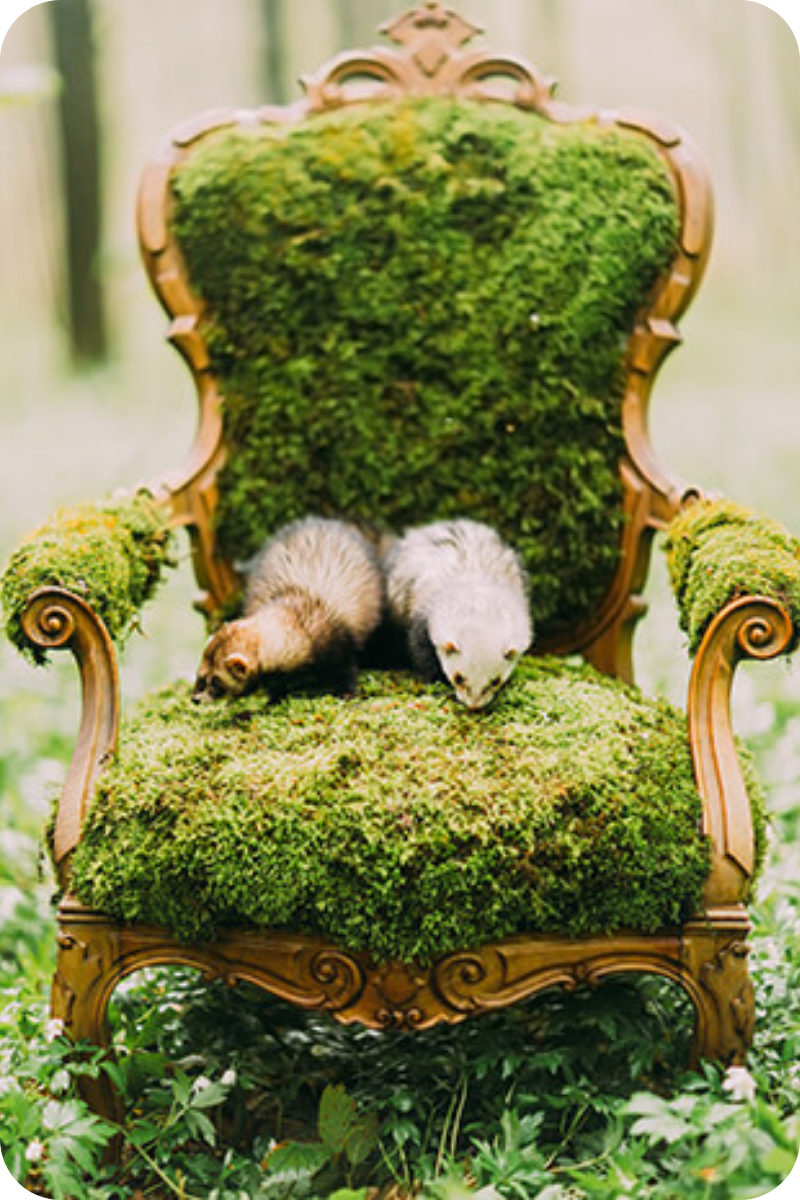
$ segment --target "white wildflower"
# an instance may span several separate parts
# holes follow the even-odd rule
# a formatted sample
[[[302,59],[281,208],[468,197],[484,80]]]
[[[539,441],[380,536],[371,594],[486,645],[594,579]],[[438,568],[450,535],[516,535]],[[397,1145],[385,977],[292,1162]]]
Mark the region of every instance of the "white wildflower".
[[[739,1102],[743,1101],[750,1102],[754,1100],[757,1092],[757,1085],[755,1080],[748,1070],[742,1066],[733,1066],[728,1069],[721,1088],[728,1093],[734,1101]]]
[[[32,1140],[28,1145],[25,1152],[25,1157],[28,1162],[33,1163],[37,1163],[41,1161],[45,1152],[45,1146],[40,1140]]]
[[[52,1042],[64,1035],[64,1023],[62,1019],[58,1018],[52,1018],[45,1023],[44,1030],[45,1041]]]
[[[199,1075],[195,1080],[193,1084],[193,1089],[196,1094],[201,1092],[212,1086],[212,1081],[207,1077],[203,1075]]]
[[[223,1086],[230,1087],[234,1086],[237,1081],[237,1071],[233,1068],[229,1068],[222,1074],[220,1081]]]

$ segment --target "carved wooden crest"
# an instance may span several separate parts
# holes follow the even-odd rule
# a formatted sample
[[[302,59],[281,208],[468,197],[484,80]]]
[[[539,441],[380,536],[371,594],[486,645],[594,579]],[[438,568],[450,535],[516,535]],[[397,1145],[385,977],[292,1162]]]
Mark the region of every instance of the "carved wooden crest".
[[[347,52],[337,57],[315,74],[303,78],[309,107],[314,111],[336,107],[353,99],[450,93],[480,99],[505,99],[525,108],[540,108],[551,99],[555,84],[553,80],[542,76],[528,64],[513,57],[495,55],[479,49],[463,50],[463,46],[483,31],[453,11],[433,0],[382,25],[380,31],[402,48],[398,51],[379,47],[366,52]]]

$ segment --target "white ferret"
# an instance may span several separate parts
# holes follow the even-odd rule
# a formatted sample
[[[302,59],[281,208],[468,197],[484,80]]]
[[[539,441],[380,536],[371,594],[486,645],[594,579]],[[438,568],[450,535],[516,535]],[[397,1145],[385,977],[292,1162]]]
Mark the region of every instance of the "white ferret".
[[[267,542],[249,569],[244,602],[244,617],[221,626],[205,646],[192,697],[198,703],[244,694],[262,685],[275,696],[286,690],[287,683],[307,680],[341,694],[355,690],[359,652],[385,615],[385,585],[374,540],[367,539],[357,525],[340,520],[310,516],[286,525]]]
[[[489,526],[469,519],[437,522],[407,531],[393,546],[386,557],[387,597],[390,618],[404,629],[413,666],[427,679],[444,678],[452,684],[458,699],[470,709],[480,709],[489,704],[511,674],[518,660],[530,644],[533,632],[529,608],[527,576],[515,551]]]

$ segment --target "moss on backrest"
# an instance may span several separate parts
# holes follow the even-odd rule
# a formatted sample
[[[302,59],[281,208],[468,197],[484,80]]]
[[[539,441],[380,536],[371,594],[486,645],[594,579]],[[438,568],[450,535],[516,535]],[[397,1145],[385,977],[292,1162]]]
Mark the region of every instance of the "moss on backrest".
[[[617,568],[621,524],[619,462],[623,447],[620,408],[626,346],[636,312],[677,251],[678,209],[668,172],[653,148],[637,135],[594,125],[559,126],[509,106],[438,98],[350,108],[293,126],[218,132],[199,144],[174,176],[174,228],[193,284],[208,304],[207,329],[214,369],[221,382],[229,460],[221,475],[217,533],[225,556],[246,559],[275,526],[309,511],[350,514],[396,527],[459,514],[491,522],[520,549],[531,573],[540,631],[573,623],[594,612]]]
[[[698,911],[709,864],[684,715],[592,670],[554,659],[524,660],[493,708],[476,716],[455,703],[445,686],[427,687],[407,674],[366,673],[355,699],[293,695],[272,706],[259,693],[218,707],[191,705],[187,684],[152,696],[123,731],[118,755],[103,775],[74,858],[73,890],[87,903],[125,920],[164,924],[188,941],[212,937],[219,926],[268,926],[326,935],[343,946],[372,953],[377,959],[431,960],[451,950],[526,931],[555,931],[576,936],[627,927],[649,932],[676,924]],[[759,858],[763,850],[763,817],[758,790],[752,792]]]
[[[144,492],[130,498],[83,504],[60,510],[50,521],[32,533],[11,557],[2,578],[0,589],[7,636],[25,654],[38,663],[45,662],[46,653],[28,643],[21,626],[20,618],[34,591],[49,586],[64,588],[88,603],[103,620],[112,638],[120,640],[133,628],[139,609],[152,594],[166,565],[171,565],[168,512]]]
[[[687,507],[668,525],[666,547],[671,582],[679,610],[681,628],[689,635],[690,652],[695,653],[709,624],[727,603],[741,596],[763,596],[785,603],[795,628],[794,645],[800,635],[800,543],[780,523],[724,499],[695,502]]]

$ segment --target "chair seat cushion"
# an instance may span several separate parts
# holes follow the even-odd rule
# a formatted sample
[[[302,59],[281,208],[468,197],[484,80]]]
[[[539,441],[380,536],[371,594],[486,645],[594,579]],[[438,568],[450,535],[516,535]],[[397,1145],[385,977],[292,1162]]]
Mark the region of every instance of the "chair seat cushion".
[[[447,952],[522,932],[555,932],[572,936],[629,928],[645,932],[671,927],[699,911],[710,851],[700,829],[702,804],[694,781],[684,714],[583,666],[541,658],[523,662],[491,710],[473,714],[458,705],[444,686],[429,686],[404,673],[375,672],[362,675],[357,698],[293,695],[273,704],[258,694],[213,706],[194,706],[187,682],[163,690],[143,702],[123,731],[116,757],[102,778],[74,859],[73,889],[82,901],[125,922],[158,923],[188,942],[212,939],[217,928],[259,926],[325,935],[340,945],[385,960],[428,962]]]

